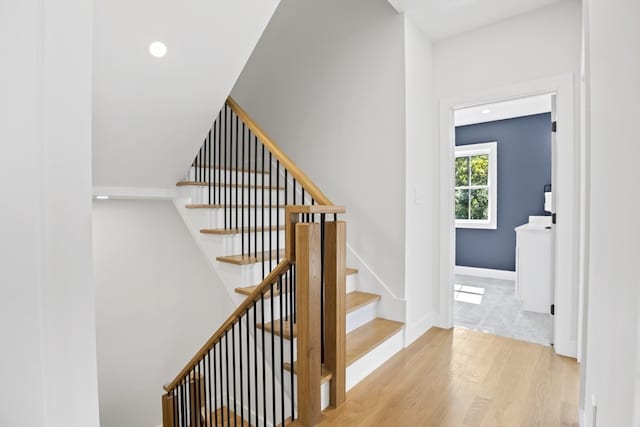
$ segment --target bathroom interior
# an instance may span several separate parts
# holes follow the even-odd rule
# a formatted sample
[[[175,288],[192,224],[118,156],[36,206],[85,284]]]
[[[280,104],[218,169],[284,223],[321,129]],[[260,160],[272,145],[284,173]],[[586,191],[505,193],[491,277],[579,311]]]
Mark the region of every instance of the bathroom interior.
[[[545,345],[553,345],[553,280],[554,276],[553,255],[554,240],[553,217],[553,116],[554,94],[542,95],[455,110],[455,216],[456,230],[455,243],[454,326]]]

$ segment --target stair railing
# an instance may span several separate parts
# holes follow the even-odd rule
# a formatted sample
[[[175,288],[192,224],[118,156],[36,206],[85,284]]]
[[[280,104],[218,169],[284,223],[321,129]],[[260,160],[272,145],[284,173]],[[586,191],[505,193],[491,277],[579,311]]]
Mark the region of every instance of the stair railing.
[[[330,405],[335,407],[344,402],[346,391],[346,266],[346,224],[336,218],[346,210],[336,207],[230,97],[215,121],[193,163],[190,173],[191,183],[206,188],[204,207],[223,209],[225,229],[238,231],[242,237],[242,255],[257,260],[269,260],[267,265],[262,261],[263,280],[213,335],[166,388],[162,401],[164,427],[235,425],[283,426],[291,422],[304,426],[316,426],[320,415],[320,378],[323,366],[332,376],[330,383]],[[284,228],[284,253],[280,254],[280,232]],[[268,232],[269,247],[265,248],[265,228]],[[285,210],[284,220],[280,219],[280,210]],[[276,244],[277,253],[274,257],[272,243]],[[333,215],[333,221],[326,221],[326,215]],[[286,349],[282,337],[290,342]],[[298,356],[294,365],[294,349]],[[285,377],[287,367],[291,374]]]
[[[266,133],[249,116],[233,99],[229,97],[208,132],[192,164],[189,180],[181,184],[203,186],[203,202],[198,207],[223,209],[223,229],[236,232],[240,235],[241,255],[248,261],[262,261],[262,278],[266,276],[281,258],[274,248],[280,248],[280,232],[284,225],[279,215],[287,205],[317,205],[332,206],[333,204]]]

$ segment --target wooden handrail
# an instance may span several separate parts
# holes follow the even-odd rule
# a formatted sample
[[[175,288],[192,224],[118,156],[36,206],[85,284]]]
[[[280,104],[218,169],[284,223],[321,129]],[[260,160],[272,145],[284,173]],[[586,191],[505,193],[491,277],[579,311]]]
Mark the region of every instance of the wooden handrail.
[[[231,97],[228,97],[226,103],[232,110],[249,128],[259,139],[262,143],[279,161],[292,177],[296,179],[315,201],[318,205],[333,205],[333,203],[326,197],[315,183],[305,175],[302,171],[264,131]]]
[[[278,278],[281,275],[285,273],[291,264],[288,258],[283,258],[280,262],[270,273],[238,307],[202,347],[183,369],[179,373],[172,382],[164,386],[164,390],[168,392],[173,390],[182,380],[202,359],[216,343],[220,340],[227,330],[233,326],[239,320],[246,310],[252,306],[253,302],[259,298]]]

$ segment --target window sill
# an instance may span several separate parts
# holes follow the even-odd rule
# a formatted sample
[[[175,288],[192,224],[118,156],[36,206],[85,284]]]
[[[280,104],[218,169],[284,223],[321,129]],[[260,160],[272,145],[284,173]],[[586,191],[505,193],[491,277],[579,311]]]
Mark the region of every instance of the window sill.
[[[497,230],[497,223],[487,222],[462,221],[457,220],[455,223],[455,228],[474,229],[490,229]]]

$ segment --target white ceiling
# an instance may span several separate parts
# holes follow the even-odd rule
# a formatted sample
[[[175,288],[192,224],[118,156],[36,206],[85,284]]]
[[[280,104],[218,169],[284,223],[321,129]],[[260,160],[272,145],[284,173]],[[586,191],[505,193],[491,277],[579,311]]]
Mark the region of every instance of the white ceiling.
[[[172,0],[95,0],[94,5],[93,44],[94,49],[93,74],[93,167],[94,187],[170,188],[186,173],[215,116],[223,104],[280,0],[192,0],[184,2]],[[165,58],[157,59],[148,54],[148,46],[153,41],[164,41],[168,50]]]
[[[497,103],[482,105],[456,110],[454,115],[455,121],[455,126],[462,126],[472,124],[488,122],[549,112],[551,111],[551,100],[552,94],[544,95],[505,101]]]
[[[399,12],[404,11],[433,41],[462,33],[544,7],[565,0],[388,0]]]

